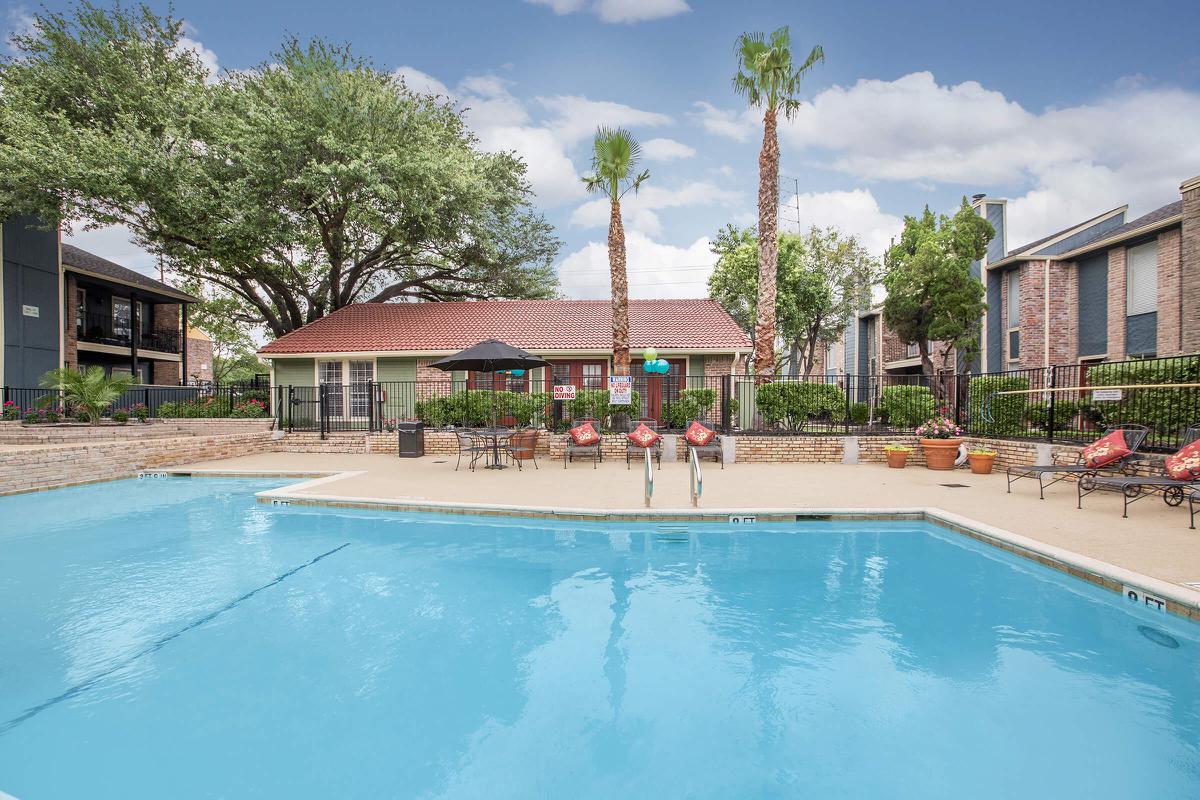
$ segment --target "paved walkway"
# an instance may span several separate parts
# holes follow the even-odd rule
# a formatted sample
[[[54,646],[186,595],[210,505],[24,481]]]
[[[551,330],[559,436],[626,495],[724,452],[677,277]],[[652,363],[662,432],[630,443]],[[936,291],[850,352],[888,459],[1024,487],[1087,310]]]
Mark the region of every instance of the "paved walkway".
[[[730,464],[725,470],[705,461],[702,508],[853,508],[857,509],[935,507],[1175,584],[1200,583],[1200,531],[1189,531],[1186,508],[1167,508],[1158,496],[1145,499],[1132,506],[1129,519],[1121,519],[1121,497],[1098,492],[1084,499],[1084,510],[1076,510],[1075,484],[1065,482],[1049,488],[1045,502],[1038,499],[1036,480],[1022,480],[1006,495],[1004,475],[976,476],[965,470],[938,472],[920,468],[893,470],[874,465],[806,464]],[[561,461],[543,461],[541,469],[454,471],[454,457],[429,456],[419,459],[398,459],[393,456],[272,453],[192,464],[180,469],[255,470],[306,472],[353,470],[363,474],[323,483],[309,493],[347,497],[505,504],[536,507],[635,510],[643,508],[643,470],[626,470],[624,463],[606,463],[598,469],[577,462],[564,471]],[[664,463],[656,478],[654,509],[690,509],[688,467],[681,463]]]

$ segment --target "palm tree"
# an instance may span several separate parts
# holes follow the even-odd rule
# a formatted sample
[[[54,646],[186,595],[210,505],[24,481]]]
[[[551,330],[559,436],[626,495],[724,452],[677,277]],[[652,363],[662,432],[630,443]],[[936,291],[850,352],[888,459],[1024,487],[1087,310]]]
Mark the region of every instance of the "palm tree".
[[[60,368],[49,371],[41,379],[41,387],[60,391],[64,408],[71,408],[83,413],[93,425],[98,424],[102,415],[134,382],[133,376],[107,377],[101,367],[93,366],[81,372],[70,368]],[[39,399],[39,406],[49,406],[59,399],[59,395],[46,395]]]
[[[734,90],[754,108],[764,108],[764,135],[759,157],[760,180],[758,199],[759,224],[758,233],[759,276],[755,331],[755,371],[760,375],[773,376],[775,369],[776,291],[778,246],[777,233],[779,150],[777,135],[777,114],[781,107],[789,119],[800,106],[798,95],[802,76],[818,61],[825,60],[821,45],[814,46],[803,64],[797,68],[793,63],[789,30],[786,26],[773,32],[768,40],[760,33],[744,33],[737,40],[738,73],[733,79]]]
[[[628,284],[626,266],[626,252],[620,202],[621,198],[630,191],[636,192],[642,183],[649,178],[649,170],[633,175],[641,159],[640,146],[627,129],[600,127],[595,134],[592,165],[593,175],[582,178],[589,192],[601,192],[610,200],[610,219],[608,237],[612,305],[613,375],[630,375],[630,363],[628,311]]]

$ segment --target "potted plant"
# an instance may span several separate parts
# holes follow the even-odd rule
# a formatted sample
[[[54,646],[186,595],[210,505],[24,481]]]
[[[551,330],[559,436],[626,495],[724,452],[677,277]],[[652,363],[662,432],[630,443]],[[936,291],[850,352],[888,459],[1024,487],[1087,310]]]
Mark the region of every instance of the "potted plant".
[[[927,468],[934,470],[953,470],[958,450],[962,442],[962,431],[947,414],[947,410],[944,408],[937,414],[915,429],[925,455]]]
[[[997,454],[996,451],[981,449],[976,449],[968,451],[968,458],[972,473],[977,474],[991,474],[993,469],[993,464]]]
[[[889,468],[902,469],[906,466],[906,462],[909,455],[912,451],[912,448],[902,445],[890,444],[885,446],[884,450]]]

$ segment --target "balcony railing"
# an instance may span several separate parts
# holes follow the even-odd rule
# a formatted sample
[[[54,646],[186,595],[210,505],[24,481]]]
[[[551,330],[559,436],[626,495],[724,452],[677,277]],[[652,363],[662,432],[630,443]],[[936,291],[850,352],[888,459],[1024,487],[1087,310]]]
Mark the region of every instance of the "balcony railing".
[[[132,331],[129,323],[121,323],[104,314],[87,314],[83,326],[77,326],[77,337],[79,341],[122,347],[132,347]],[[181,336],[177,330],[163,329],[146,330],[141,331],[138,338],[138,349],[179,354],[181,351]]]

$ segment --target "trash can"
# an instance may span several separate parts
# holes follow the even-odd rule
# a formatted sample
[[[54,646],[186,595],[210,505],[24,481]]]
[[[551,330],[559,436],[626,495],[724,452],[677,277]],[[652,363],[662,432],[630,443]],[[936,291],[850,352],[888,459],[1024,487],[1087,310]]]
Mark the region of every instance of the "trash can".
[[[424,423],[419,421],[412,422],[401,422],[397,424],[398,438],[398,454],[400,458],[414,458],[424,456]]]

